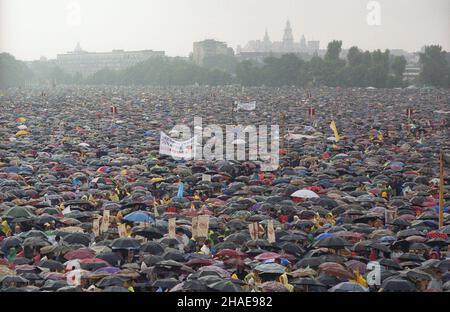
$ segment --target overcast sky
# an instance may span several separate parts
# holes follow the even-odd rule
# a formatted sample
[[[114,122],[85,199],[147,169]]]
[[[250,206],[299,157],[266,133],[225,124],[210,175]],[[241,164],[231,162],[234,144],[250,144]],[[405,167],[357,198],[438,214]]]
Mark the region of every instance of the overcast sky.
[[[378,0],[380,7],[380,25],[368,25],[368,13],[370,23],[377,23],[377,7],[366,8],[370,0],[93,0],[0,0],[0,52],[8,52],[23,60],[37,59],[41,56],[55,58],[57,54],[73,50],[78,40],[84,50],[95,52],[108,51],[115,49],[135,50],[144,49],[163,50],[170,56],[187,56],[192,50],[192,42],[210,38],[225,41],[235,49],[238,44],[243,46],[248,40],[262,39],[266,27],[273,42],[281,40],[287,17],[291,22],[295,41],[299,41],[303,33],[308,40],[320,40],[323,49],[330,40],[342,39],[344,48],[356,45],[363,49],[398,48],[416,52],[425,44],[439,44],[450,52],[450,0]]]

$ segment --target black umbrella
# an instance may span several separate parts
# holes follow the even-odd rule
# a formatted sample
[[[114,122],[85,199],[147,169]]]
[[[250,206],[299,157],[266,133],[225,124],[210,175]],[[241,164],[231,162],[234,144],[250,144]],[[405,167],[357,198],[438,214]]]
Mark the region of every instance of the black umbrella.
[[[63,238],[64,242],[65,242],[69,244],[81,244],[88,247],[91,241],[91,237],[87,234],[83,233],[72,233],[67,235]]]
[[[123,286],[125,282],[129,280],[129,278],[123,276],[115,275],[111,275],[103,278],[98,282],[97,281],[96,286],[102,288],[110,286]]]
[[[16,247],[21,246],[21,242],[22,243],[20,239],[14,236],[12,236],[4,239],[1,243],[1,249],[6,250],[7,250],[12,247]]]
[[[164,253],[164,249],[159,243],[153,242],[149,242],[143,245],[142,245],[140,250],[143,252],[149,253],[155,255],[160,255]]]
[[[398,263],[390,259],[384,258],[379,261],[380,265],[390,268],[396,269],[397,270],[401,270],[402,268]]]
[[[405,279],[402,279],[398,277],[393,277],[391,278],[385,279],[381,285],[381,289],[386,292],[414,292],[417,290],[415,285],[411,282]]]
[[[309,258],[304,258],[297,262],[296,266],[297,268],[306,267],[317,267],[324,262],[323,260],[318,257],[313,257]]]
[[[208,289],[205,283],[199,280],[188,280],[184,282],[182,288],[184,289],[201,292],[206,292]]]
[[[180,251],[173,249],[169,250],[168,250],[162,254],[162,256],[164,260],[171,260],[179,262],[184,262],[185,260],[184,256]]]
[[[111,245],[112,250],[117,249],[136,250],[141,248],[140,244],[138,240],[132,238],[122,237],[123,238],[118,238],[113,241]]]
[[[64,270],[65,266],[61,263],[55,260],[42,260],[36,265],[39,267],[47,268],[51,270],[60,271]]]
[[[337,248],[343,248],[346,246],[353,246],[348,241],[343,238],[334,236],[330,236],[322,239],[315,243],[315,247]]]
[[[160,287],[165,289],[174,287],[175,285],[179,284],[179,281],[177,279],[173,278],[166,278],[162,279],[159,279],[152,283],[152,287]]]
[[[128,289],[121,286],[109,286],[105,288],[104,288],[103,292],[129,292],[129,290]]]
[[[2,284],[19,283],[23,283],[25,284],[29,282],[30,281],[21,276],[15,275],[6,275],[1,277],[0,278],[0,283]]]
[[[158,239],[162,237],[163,237],[164,234],[159,230],[157,228],[151,227],[141,228],[143,227],[135,227],[137,228],[133,228],[132,231],[133,234],[145,237],[149,239]]]
[[[207,287],[214,290],[218,292],[241,292],[243,291],[240,285],[238,285],[229,280],[222,280],[224,281],[220,281],[207,285]]]

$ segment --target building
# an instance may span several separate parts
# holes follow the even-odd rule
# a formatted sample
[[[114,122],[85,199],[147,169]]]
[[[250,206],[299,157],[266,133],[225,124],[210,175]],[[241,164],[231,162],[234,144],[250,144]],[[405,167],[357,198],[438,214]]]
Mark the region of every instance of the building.
[[[234,52],[232,48],[229,48],[225,42],[217,41],[212,39],[209,39],[193,43],[193,59],[194,63],[203,67],[205,58],[209,56],[222,55],[226,55],[233,56]]]
[[[166,55],[164,51],[143,50],[135,51],[114,50],[111,52],[89,52],[82,50],[79,42],[74,50],[65,54],[58,54],[55,63],[58,66],[64,71],[71,74],[80,73],[84,76],[87,76],[105,68],[116,70],[124,69],[153,57]]]
[[[410,82],[416,81],[419,77],[421,69],[420,65],[416,63],[410,63],[406,65],[405,70],[403,77],[404,80]]]
[[[237,53],[257,53],[278,54],[297,53],[311,54],[311,55],[319,53],[320,46],[320,42],[315,40],[311,40],[307,41],[305,36],[303,34],[298,42],[295,41],[290,21],[287,20],[282,39],[281,41],[271,41],[268,32],[266,28],[265,34],[262,41],[260,40],[251,40],[242,48],[238,45]]]

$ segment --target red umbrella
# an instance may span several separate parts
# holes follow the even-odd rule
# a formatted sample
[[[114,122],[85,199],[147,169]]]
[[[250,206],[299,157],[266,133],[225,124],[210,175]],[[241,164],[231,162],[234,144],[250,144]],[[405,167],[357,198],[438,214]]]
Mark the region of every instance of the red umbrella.
[[[253,258],[256,260],[265,260],[276,259],[281,257],[282,256],[278,254],[273,252],[265,252],[260,254]]]
[[[102,259],[96,258],[85,258],[81,260],[78,262],[83,263],[103,263],[109,266],[111,266],[108,262]]]
[[[427,233],[427,238],[439,238],[445,240],[449,239],[447,234],[436,231],[429,231],[431,232]]]
[[[238,250],[228,249],[223,249],[218,252],[217,251],[216,257],[246,257],[248,256],[244,253]]]
[[[353,279],[354,278],[353,274],[346,270],[345,267],[340,264],[332,262],[326,262],[319,265],[319,271],[324,273],[328,275],[335,276],[341,278]]]
[[[206,266],[211,265],[215,262],[211,259],[199,258],[195,258],[190,260],[185,264],[190,267],[198,265],[199,266]]]
[[[69,260],[80,259],[93,258],[95,255],[95,251],[91,249],[87,248],[81,248],[79,249],[67,252],[64,256],[65,259]]]

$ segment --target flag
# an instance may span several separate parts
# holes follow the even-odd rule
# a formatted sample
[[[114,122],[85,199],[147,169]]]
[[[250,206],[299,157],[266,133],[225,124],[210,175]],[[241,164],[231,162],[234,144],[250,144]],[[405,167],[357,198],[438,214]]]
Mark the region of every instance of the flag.
[[[340,138],[336,125],[336,124],[334,120],[332,120],[330,124],[330,127],[334,133],[334,135],[337,143],[338,141],[339,143]]]

